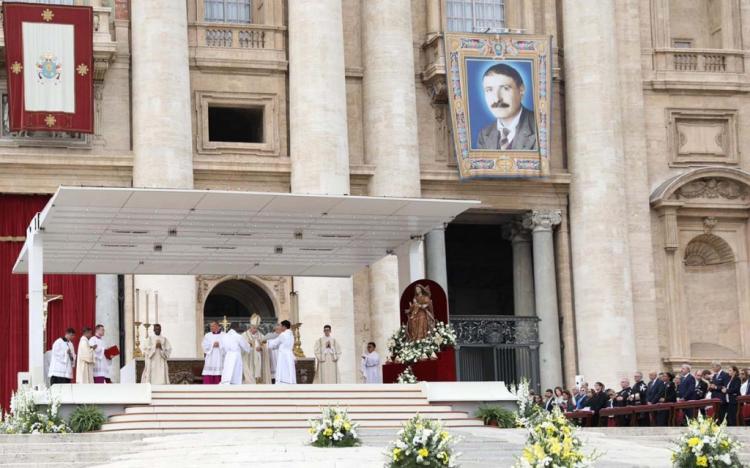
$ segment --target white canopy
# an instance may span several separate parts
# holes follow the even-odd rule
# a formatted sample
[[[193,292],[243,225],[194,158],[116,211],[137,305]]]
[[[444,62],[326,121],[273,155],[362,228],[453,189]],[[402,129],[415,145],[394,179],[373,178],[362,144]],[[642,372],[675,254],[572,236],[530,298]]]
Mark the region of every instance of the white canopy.
[[[29,230],[43,241],[43,273],[160,274],[252,274],[345,277],[375,262],[411,239],[445,223],[469,208],[478,205],[477,201],[313,195],[195,190],[120,188],[60,187],[44,209],[31,223]],[[28,273],[29,242],[28,238],[13,268],[14,273]]]

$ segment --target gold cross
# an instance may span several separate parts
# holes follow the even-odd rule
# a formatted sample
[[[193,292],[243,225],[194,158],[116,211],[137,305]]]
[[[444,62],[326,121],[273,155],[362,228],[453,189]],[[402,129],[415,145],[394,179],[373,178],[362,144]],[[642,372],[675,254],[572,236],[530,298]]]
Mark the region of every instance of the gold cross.
[[[227,332],[231,323],[231,322],[227,320],[227,315],[223,316],[223,320],[219,322],[224,330],[224,332]]]

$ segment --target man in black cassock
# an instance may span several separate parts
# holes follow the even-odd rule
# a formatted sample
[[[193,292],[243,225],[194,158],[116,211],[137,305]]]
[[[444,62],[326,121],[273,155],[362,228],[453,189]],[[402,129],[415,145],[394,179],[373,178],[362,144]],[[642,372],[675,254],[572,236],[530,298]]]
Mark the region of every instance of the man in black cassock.
[[[613,402],[613,407],[626,407],[632,393],[632,390],[630,386],[629,381],[626,377],[620,380],[621,389],[616,395]],[[621,427],[630,425],[630,417],[627,415],[620,415],[616,417],[617,425]]]

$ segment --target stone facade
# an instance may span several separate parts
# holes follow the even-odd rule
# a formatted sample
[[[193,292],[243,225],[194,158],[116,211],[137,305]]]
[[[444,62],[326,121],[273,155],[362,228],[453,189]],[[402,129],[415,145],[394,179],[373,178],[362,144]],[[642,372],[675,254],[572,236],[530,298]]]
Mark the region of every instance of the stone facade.
[[[569,386],[577,374],[614,385],[620,376],[691,361],[700,365],[717,358],[750,365],[750,233],[750,140],[741,138],[750,132],[750,64],[743,38],[750,37],[750,0],[504,0],[505,28],[551,36],[554,51],[551,174],[541,179],[460,181],[452,147],[445,89],[445,61],[442,39],[445,23],[445,0],[253,0],[251,23],[207,22],[205,0],[97,1],[95,135],[21,136],[0,134],[0,193],[51,193],[60,185],[186,187],[232,190],[476,199],[483,205],[468,215],[477,220],[500,216],[513,227],[514,279],[535,284],[515,285],[516,314],[539,316],[543,384],[552,385],[562,377]],[[344,280],[293,278],[250,279],[266,288],[280,317],[302,320],[303,348],[308,355],[323,323],[331,321],[337,338],[348,348],[341,375],[354,382],[362,345],[373,339],[382,352],[397,321],[398,294],[405,280],[420,271],[446,282],[441,232]],[[131,358],[133,288],[162,290],[165,333],[173,340],[175,357],[197,358],[205,293],[218,279],[153,277],[124,279],[126,358]],[[211,140],[208,109],[225,106],[262,109],[262,141],[236,143]],[[299,310],[296,317],[288,294],[298,290]],[[409,252],[424,252],[427,265],[416,263]],[[111,317],[111,304],[102,309],[101,318]]]

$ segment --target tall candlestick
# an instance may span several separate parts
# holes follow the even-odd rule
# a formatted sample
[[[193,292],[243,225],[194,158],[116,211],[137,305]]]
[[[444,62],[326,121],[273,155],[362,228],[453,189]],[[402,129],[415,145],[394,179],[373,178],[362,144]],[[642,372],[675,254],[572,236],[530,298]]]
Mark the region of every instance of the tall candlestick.
[[[158,304],[158,291],[155,291],[154,295],[155,297],[155,323],[159,323],[159,318],[158,309],[159,311]]]
[[[140,321],[139,309],[139,305],[140,301],[139,302],[140,289],[136,287],[135,292],[135,311],[134,322],[136,322]]]
[[[147,290],[145,294],[146,304],[146,319],[145,323],[150,323],[149,318],[149,291]]]

